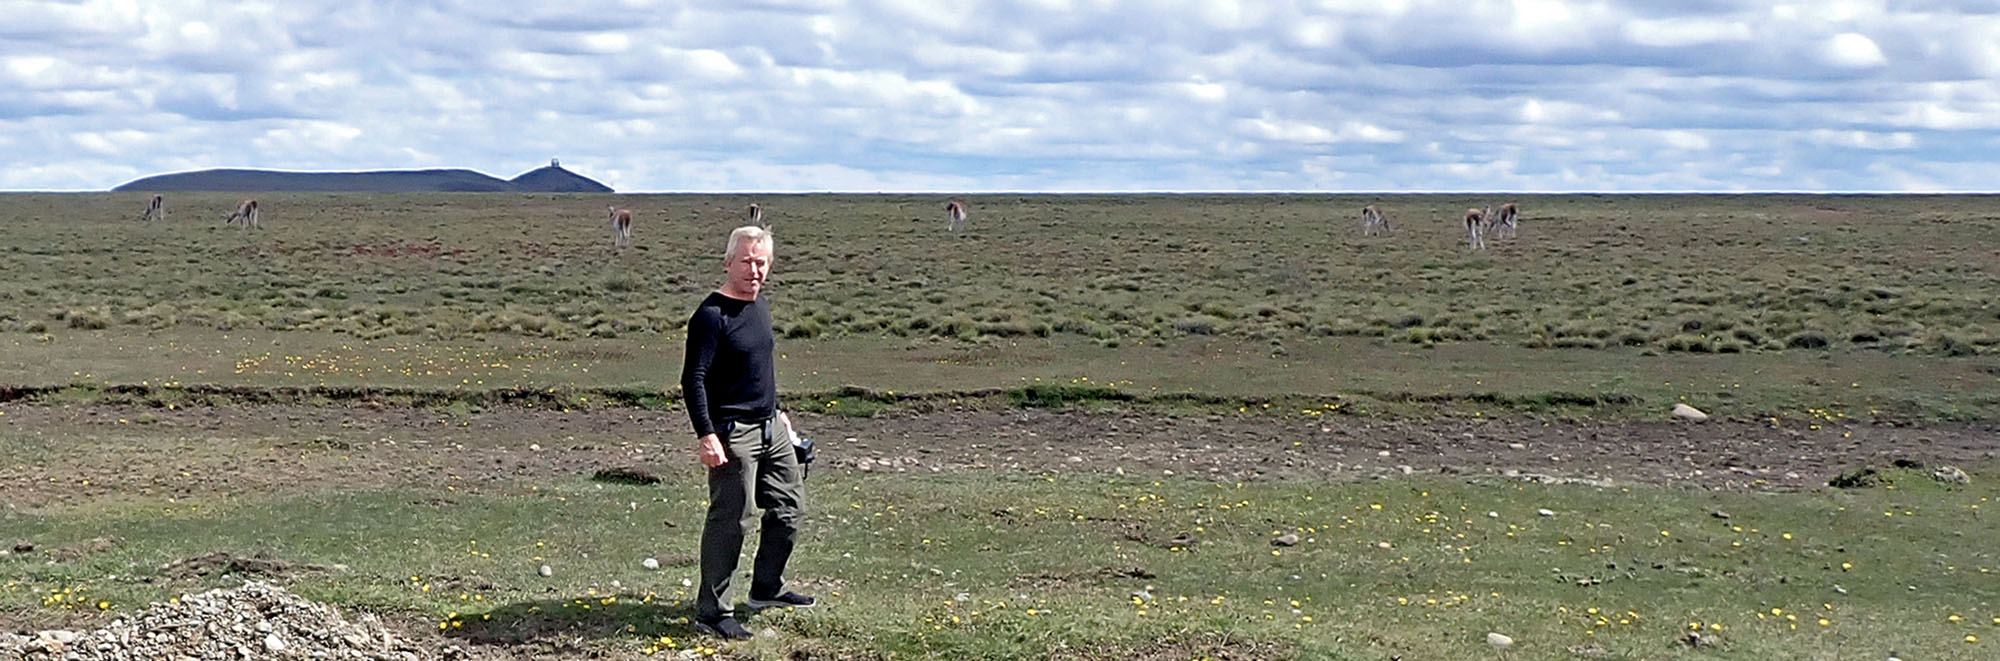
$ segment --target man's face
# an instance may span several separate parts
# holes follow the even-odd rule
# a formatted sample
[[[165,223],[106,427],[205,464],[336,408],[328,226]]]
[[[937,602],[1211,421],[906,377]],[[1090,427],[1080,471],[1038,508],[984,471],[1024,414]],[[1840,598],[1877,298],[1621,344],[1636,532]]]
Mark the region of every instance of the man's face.
[[[755,299],[759,294],[769,272],[772,260],[770,242],[746,239],[740,242],[734,256],[726,264],[728,279],[727,286],[733,294],[746,299]]]

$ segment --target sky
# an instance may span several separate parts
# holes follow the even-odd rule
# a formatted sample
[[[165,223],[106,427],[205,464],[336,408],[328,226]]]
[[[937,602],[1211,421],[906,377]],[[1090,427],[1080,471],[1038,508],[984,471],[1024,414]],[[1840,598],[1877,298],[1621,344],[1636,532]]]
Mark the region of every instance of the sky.
[[[507,179],[560,158],[563,167],[626,192],[977,192],[1280,191],[1329,192],[2000,191],[2000,0],[1742,2],[1731,0],[1410,0],[1233,2],[1229,0],[853,0],[540,0],[0,1],[0,190],[90,191],[161,173],[227,167],[304,171],[469,168]]]

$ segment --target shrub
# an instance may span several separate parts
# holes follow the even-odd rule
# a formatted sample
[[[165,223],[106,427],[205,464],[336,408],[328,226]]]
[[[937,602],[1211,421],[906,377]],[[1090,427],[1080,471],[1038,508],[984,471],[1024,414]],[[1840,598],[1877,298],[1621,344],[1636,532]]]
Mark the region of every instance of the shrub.
[[[1189,335],[1214,335],[1216,331],[1214,320],[1209,318],[1197,316],[1183,318],[1172,323],[1172,328],[1177,332]]]
[[[1711,353],[1713,348],[1709,338],[1705,336],[1688,334],[1678,334],[1668,338],[1662,342],[1662,348],[1671,351],[1678,351],[1694,353]]]
[[[817,337],[823,333],[823,327],[816,318],[808,316],[797,321],[784,328],[783,337],[790,339],[808,339]]]
[[[109,316],[93,308],[86,310],[71,310],[65,314],[68,327],[74,329],[95,330],[107,328],[110,324]]]
[[[1825,334],[1821,332],[1808,330],[1795,333],[1786,338],[1785,343],[1787,348],[1800,349],[1823,349],[1830,346],[1830,342]]]

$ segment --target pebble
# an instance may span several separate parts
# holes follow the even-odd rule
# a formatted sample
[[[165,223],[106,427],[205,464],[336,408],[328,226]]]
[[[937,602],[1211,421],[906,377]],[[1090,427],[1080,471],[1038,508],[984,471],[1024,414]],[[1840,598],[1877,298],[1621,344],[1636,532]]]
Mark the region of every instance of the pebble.
[[[642,560],[642,566],[648,570],[655,570],[659,569],[660,565],[659,561],[655,558],[649,557]]]
[[[1543,508],[1537,510],[1537,514],[1543,517],[1553,517],[1556,513],[1549,509]]]
[[[1295,546],[1299,541],[1299,536],[1293,533],[1286,533],[1272,540],[1272,544],[1276,546]]]
[[[1684,403],[1677,403],[1671,411],[1671,415],[1676,418],[1697,422],[1707,421],[1710,417],[1705,412]]]
[[[1495,647],[1507,647],[1512,645],[1514,641],[1511,637],[1495,632],[1489,632],[1486,636],[1486,642]]]
[[[539,575],[545,577],[550,577],[554,574],[552,568],[548,565],[544,564],[539,567],[538,570]]]

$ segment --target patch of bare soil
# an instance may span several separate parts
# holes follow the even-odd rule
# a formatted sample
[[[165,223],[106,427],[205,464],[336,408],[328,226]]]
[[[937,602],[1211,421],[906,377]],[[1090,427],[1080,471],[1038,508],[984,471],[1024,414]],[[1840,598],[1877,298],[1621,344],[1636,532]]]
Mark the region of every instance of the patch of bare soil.
[[[991,471],[1046,473],[1086,472],[1231,480],[1300,479],[1343,481],[1415,475],[1505,475],[1529,479],[1773,490],[1817,488],[1848,469],[1906,458],[1928,465],[1988,463],[2000,458],[2000,425],[1987,423],[1805,425],[1719,420],[1704,423],[1507,420],[1389,420],[1366,418],[1287,418],[1247,415],[1129,415],[1035,410],[897,414],[868,419],[796,414],[798,428],[820,443],[814,474]],[[0,486],[10,506],[32,508],[90,496],[313,492],[329,488],[451,485],[463,491],[512,488],[526,479],[607,475],[675,480],[699,476],[684,413],[622,409],[568,412],[503,407],[462,415],[404,408],[265,406],[171,410],[120,406],[7,404]]]
[[[239,557],[226,552],[216,552],[182,560],[171,564],[164,568],[164,573],[168,578],[185,579],[215,575],[226,575],[267,580],[284,578],[300,571],[323,571],[324,568],[314,565],[295,565],[270,557],[267,553],[259,552],[246,557]]]

